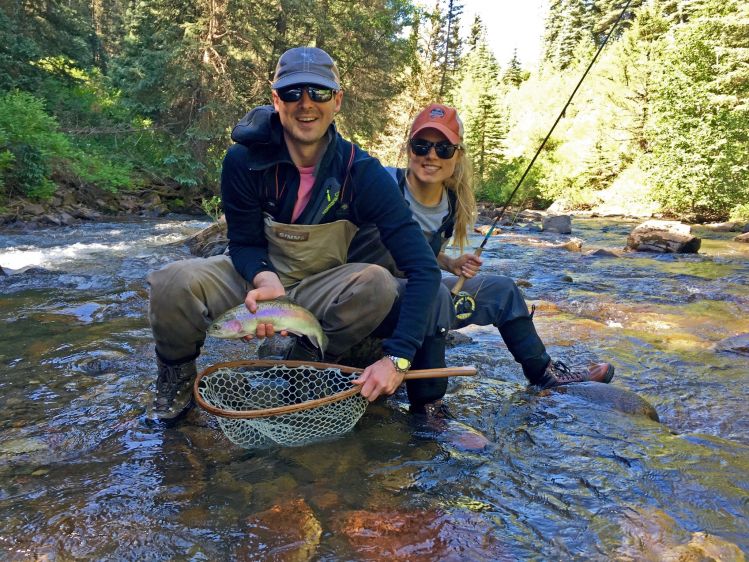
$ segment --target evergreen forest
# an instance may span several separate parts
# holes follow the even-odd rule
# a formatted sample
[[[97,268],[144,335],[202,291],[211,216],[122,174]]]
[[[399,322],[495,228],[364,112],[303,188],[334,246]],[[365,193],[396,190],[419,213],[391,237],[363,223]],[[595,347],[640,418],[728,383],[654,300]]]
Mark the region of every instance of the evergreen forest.
[[[458,107],[465,125],[465,140],[473,162],[478,199],[499,204],[505,201],[627,2],[620,0],[549,0],[540,61],[497,60],[488,46],[486,26],[479,18],[465,23],[460,0],[439,0],[425,5],[408,0],[320,0],[0,0],[0,209],[18,200],[49,200],[63,184],[93,190],[136,194],[155,189],[171,192],[170,209],[180,211],[215,206],[221,162],[233,125],[252,107],[270,102],[270,83],[278,57],[289,47],[312,44],[328,51],[338,64],[345,93],[338,129],[388,165],[405,164],[402,149],[412,117],[426,104],[437,100]],[[656,214],[696,221],[749,219],[749,4],[744,0],[633,0],[517,194],[515,204],[543,208],[558,200],[567,209],[591,209],[611,200],[651,207]]]

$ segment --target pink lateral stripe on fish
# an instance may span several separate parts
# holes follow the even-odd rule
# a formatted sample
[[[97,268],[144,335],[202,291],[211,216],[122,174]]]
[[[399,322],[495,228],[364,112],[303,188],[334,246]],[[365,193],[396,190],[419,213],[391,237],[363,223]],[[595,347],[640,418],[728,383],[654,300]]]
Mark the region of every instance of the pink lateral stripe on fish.
[[[285,331],[300,336],[305,336],[324,353],[328,340],[318,320],[311,312],[288,299],[275,299],[267,301],[258,301],[256,313],[252,313],[242,304],[227,311],[216,319],[207,330],[207,334],[213,337],[235,339],[250,335],[254,335],[258,324],[263,323],[273,324],[275,331]]]

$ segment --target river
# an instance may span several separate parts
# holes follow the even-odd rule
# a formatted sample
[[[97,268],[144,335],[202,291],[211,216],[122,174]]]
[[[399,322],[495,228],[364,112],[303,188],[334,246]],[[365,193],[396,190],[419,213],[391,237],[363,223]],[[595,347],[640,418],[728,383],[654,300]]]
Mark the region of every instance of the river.
[[[153,350],[147,316],[146,272],[189,255],[181,240],[209,224],[182,216],[18,232],[0,232],[0,265],[8,271],[32,268],[0,279],[0,407],[0,558],[7,560],[49,559],[144,560],[560,560],[654,560],[698,554],[724,560],[743,560],[749,549],[749,356],[715,347],[724,338],[749,333],[749,245],[731,242],[732,234],[694,230],[704,240],[699,255],[626,254],[618,258],[587,255],[594,248],[622,249],[634,221],[575,218],[573,235],[585,241],[582,254],[551,247],[569,237],[512,229],[492,239],[483,255],[486,270],[522,279],[526,298],[537,307],[535,321],[552,357],[574,363],[605,359],[616,365],[615,387],[636,393],[656,407],[660,423],[575,394],[531,392],[493,327],[462,330],[472,340],[449,349],[448,365],[477,365],[478,377],[451,381],[446,400],[456,420],[432,423],[410,417],[403,394],[371,405],[353,431],[334,440],[297,447],[253,450],[236,447],[223,436],[214,418],[196,409],[173,429],[146,421],[154,382]],[[198,368],[221,361],[254,357],[254,345],[208,340]]]

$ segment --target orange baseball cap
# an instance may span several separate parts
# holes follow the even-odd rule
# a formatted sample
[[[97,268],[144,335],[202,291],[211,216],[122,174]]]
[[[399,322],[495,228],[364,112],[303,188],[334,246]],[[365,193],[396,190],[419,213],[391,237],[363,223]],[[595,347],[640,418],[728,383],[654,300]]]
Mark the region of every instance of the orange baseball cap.
[[[410,138],[412,138],[424,129],[433,129],[438,131],[445,135],[450,142],[454,144],[461,144],[463,136],[463,125],[454,108],[440,104],[431,104],[419,113],[414,120],[411,129]]]

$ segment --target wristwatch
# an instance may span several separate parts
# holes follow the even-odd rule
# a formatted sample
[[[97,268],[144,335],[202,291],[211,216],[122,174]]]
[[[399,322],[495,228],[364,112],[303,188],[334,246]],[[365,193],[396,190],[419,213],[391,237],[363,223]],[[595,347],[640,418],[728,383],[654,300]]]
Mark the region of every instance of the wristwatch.
[[[386,356],[393,362],[396,371],[401,374],[406,374],[411,367],[411,363],[408,359],[391,355]]]

